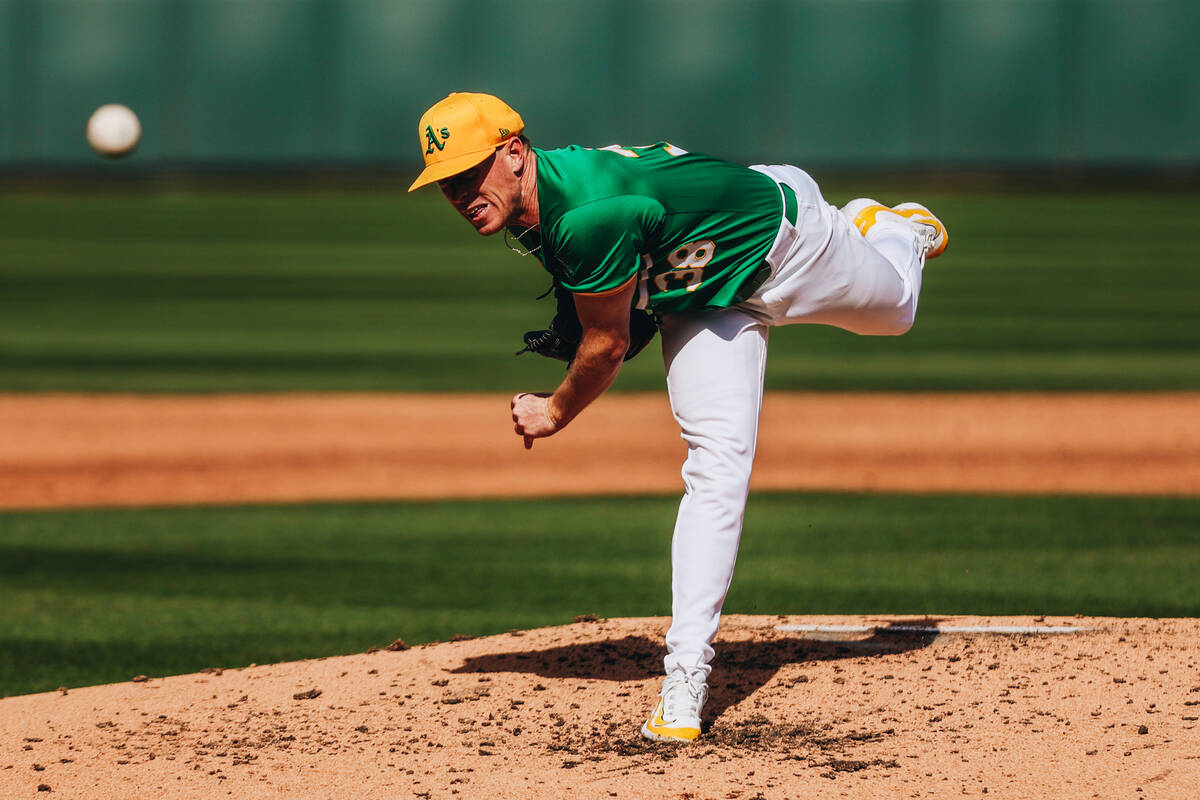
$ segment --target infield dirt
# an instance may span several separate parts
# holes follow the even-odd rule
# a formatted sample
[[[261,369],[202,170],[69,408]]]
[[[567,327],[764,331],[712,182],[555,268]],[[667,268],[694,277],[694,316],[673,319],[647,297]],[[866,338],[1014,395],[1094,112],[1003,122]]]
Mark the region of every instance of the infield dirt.
[[[323,500],[533,496],[682,491],[680,467],[685,451],[664,393],[604,396],[558,436],[538,441],[528,453],[512,431],[508,395],[297,395],[158,396],[0,395],[0,508],[26,508]],[[775,394],[765,400],[752,488],[930,491],[1200,494],[1200,394],[903,394]]]
[[[657,693],[663,619],[602,620],[410,649],[155,679],[0,700],[0,796],[7,798],[362,798],[667,798],[678,799],[949,797],[1188,798],[1200,784],[1200,623],[1194,620],[729,617],[720,634],[704,738],[686,746],[645,743],[638,730]],[[1089,632],[1063,635],[928,635],[887,631],[912,620],[928,624],[1082,626]],[[778,625],[799,623],[877,625],[874,634],[809,635],[779,631]]]

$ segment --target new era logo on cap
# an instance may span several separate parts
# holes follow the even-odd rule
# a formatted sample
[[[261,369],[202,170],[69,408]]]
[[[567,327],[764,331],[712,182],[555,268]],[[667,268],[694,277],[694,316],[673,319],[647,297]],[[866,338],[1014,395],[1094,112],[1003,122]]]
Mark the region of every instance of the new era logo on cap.
[[[418,129],[425,167],[408,191],[452,176],[483,162],[505,141],[523,131],[524,121],[511,107],[492,95],[480,93],[452,93],[422,114]]]

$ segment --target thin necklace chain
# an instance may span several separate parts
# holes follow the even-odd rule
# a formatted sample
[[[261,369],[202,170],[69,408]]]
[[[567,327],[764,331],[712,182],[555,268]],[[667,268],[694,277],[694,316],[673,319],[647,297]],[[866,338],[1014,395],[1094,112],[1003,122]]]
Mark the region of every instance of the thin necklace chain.
[[[508,228],[504,228],[504,236],[503,240],[505,245],[509,250],[522,256],[527,256],[535,254],[542,249],[541,243],[537,247],[530,249],[519,249],[510,242]],[[520,244],[520,238],[538,226],[534,225],[528,227],[515,237]]]

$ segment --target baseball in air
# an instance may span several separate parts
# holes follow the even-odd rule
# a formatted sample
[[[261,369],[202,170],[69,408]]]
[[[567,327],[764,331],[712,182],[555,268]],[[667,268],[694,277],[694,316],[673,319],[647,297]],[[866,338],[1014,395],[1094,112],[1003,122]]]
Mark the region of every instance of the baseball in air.
[[[128,155],[137,145],[141,136],[141,124],[135,113],[125,105],[117,104],[107,104],[96,109],[87,122],[86,133],[89,144],[98,154],[110,158],[118,158]]]

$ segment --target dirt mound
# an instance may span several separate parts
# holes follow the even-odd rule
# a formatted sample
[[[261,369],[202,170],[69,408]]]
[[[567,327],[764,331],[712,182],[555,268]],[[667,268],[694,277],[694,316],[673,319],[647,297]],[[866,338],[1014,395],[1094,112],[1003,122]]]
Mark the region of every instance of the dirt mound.
[[[637,733],[658,689],[665,619],[603,620],[401,650],[164,678],[0,700],[0,796],[90,798],[359,798],[363,797],[484,798],[844,798],[983,796],[1077,798],[1190,796],[1199,784],[1200,620],[756,617],[727,617],[718,644],[705,737],[687,747],[647,743]],[[1072,634],[928,633],[928,626],[1086,628]]]

